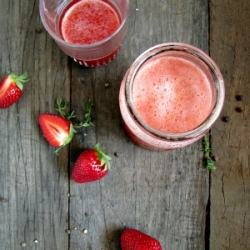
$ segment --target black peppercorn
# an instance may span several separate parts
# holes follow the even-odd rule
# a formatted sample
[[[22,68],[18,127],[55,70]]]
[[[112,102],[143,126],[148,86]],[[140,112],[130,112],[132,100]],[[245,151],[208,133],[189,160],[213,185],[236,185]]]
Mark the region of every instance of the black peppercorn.
[[[223,118],[222,116],[222,120],[225,122],[229,122],[230,120],[231,119],[227,116],[224,116]]]
[[[235,98],[237,101],[243,101],[243,96],[241,95],[236,95]]]
[[[237,107],[235,108],[236,112],[240,112],[239,113],[243,112],[244,109],[241,107]]]
[[[38,34],[42,32],[42,28],[38,27],[35,29],[36,33],[38,33]]]

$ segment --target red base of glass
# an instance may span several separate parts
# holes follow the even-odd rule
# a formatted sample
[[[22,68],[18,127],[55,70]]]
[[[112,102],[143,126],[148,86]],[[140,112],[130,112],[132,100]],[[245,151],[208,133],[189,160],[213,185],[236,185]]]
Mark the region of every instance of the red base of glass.
[[[120,51],[120,46],[119,48],[115,50],[115,51],[108,55],[104,57],[96,59],[91,60],[87,60],[79,59],[74,58],[74,62],[75,61],[81,65],[85,67],[89,67],[91,68],[98,67],[106,65],[114,60],[119,53]]]

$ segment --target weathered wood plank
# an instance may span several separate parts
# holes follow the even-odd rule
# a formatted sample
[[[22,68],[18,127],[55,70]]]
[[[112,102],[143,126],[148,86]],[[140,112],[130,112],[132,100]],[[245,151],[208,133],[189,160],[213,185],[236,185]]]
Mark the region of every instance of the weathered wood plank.
[[[42,28],[38,12],[38,1],[25,1],[3,0],[0,4],[0,52],[0,71],[1,77],[9,71],[20,74],[27,70],[30,79],[26,84],[23,96],[19,102],[8,109],[0,111],[0,136],[1,140],[0,147],[0,197],[6,198],[7,202],[0,202],[0,249],[20,249],[22,242],[26,244],[26,249],[68,249],[68,238],[64,230],[68,228],[68,153],[66,148],[58,159],[54,153],[54,149],[48,146],[39,129],[37,120],[40,113],[45,112],[54,112],[54,102],[56,97],[63,96],[69,98],[69,71],[67,66],[68,60],[54,43],[43,28],[41,33],[35,28]],[[37,239],[38,243],[33,242]]]
[[[101,68],[93,69],[84,69],[74,63],[72,65],[72,93],[71,97],[72,105],[78,113],[82,111],[85,102],[89,97],[95,104],[95,127],[83,131],[76,137],[71,145],[71,168],[79,154],[84,148],[93,147],[98,141],[113,158],[112,171],[101,181],[81,185],[70,182],[70,228],[77,228],[70,234],[70,249],[119,249],[119,240],[122,230],[127,227],[139,229],[159,239],[164,249],[204,249],[204,238],[206,206],[208,198],[208,172],[202,168],[202,155],[200,151],[200,142],[182,149],[166,152],[153,152],[140,148],[132,143],[121,127],[118,100],[119,89],[122,78],[129,66],[140,53],[152,46],[159,43],[173,41],[187,42],[208,51],[208,21],[207,4],[202,1],[144,1],[131,1],[129,24],[129,29],[121,52],[117,59],[109,65]],[[105,82],[111,83],[111,88],[105,89]],[[88,234],[83,233],[84,228],[88,230]],[[119,157],[114,156],[115,151]]]
[[[249,110],[250,104],[249,74],[250,56],[250,14],[249,0],[229,1],[222,0],[218,1],[211,0],[211,33],[210,48],[212,57],[217,61],[225,78],[226,86],[226,99],[225,106],[222,116],[227,116],[231,119],[229,123],[218,122],[212,131],[213,145],[214,154],[218,155],[218,170],[211,175],[211,226],[210,249],[234,249],[241,250],[250,249],[250,175],[249,163],[250,147],[249,141],[250,135],[250,130],[249,126],[250,122]],[[243,95],[243,101],[237,101],[235,95]],[[243,112],[235,112],[237,107],[243,108]]]
[[[205,209],[208,197],[208,174],[202,167],[202,155],[200,151],[200,142],[182,149],[161,153],[148,151],[138,147],[131,142],[121,127],[118,102],[119,85],[125,72],[134,59],[147,48],[158,43],[176,41],[190,43],[208,51],[208,27],[207,4],[202,1],[154,1],[131,1],[131,8],[128,33],[121,54],[111,65],[96,69],[85,69],[77,65],[66,58],[42,27],[42,33],[36,33],[35,29],[41,26],[38,10],[37,1],[17,3],[13,1],[1,1],[0,20],[3,25],[0,29],[1,53],[0,61],[2,74],[9,70],[18,73],[28,70],[30,80],[21,101],[9,109],[0,111],[1,161],[0,175],[1,191],[0,196],[7,199],[7,203],[1,202],[0,224],[0,240],[4,249],[18,249],[21,242],[25,242],[27,250],[35,247],[34,239],[38,240],[39,249],[119,249],[119,239],[121,231],[126,227],[136,228],[154,236],[160,240],[164,249],[200,249],[204,247]],[[65,97],[71,100],[73,109],[82,116],[85,101],[91,99],[95,104],[95,127],[83,130],[75,138],[70,147],[70,154],[64,149],[58,157],[54,156],[54,151],[43,138],[37,124],[37,117],[42,112],[54,112],[54,102],[57,97]],[[81,150],[87,147],[93,147],[97,141],[101,143],[108,153],[113,156],[113,167],[109,175],[101,181],[84,185],[78,185],[69,181],[68,166],[72,167]],[[66,228],[74,229],[68,237],[65,233]],[[105,82],[111,83],[111,88],[105,88]],[[72,194],[68,203],[68,190]],[[86,227],[88,234],[82,233]]]

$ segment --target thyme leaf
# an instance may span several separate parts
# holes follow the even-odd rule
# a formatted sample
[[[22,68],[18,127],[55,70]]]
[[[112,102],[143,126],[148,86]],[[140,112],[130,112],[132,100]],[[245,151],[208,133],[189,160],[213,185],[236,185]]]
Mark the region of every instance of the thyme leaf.
[[[204,152],[204,156],[205,158],[206,164],[205,168],[210,171],[214,171],[218,168],[217,167],[214,160],[211,158],[211,154],[212,150],[209,139],[209,136],[207,135],[206,134],[203,138],[202,144],[203,142],[203,149],[202,147],[201,151]]]

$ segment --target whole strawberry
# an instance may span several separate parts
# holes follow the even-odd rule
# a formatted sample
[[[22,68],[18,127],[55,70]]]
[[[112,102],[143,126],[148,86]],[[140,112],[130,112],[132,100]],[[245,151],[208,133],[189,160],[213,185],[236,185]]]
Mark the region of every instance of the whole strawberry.
[[[99,142],[95,147],[94,149],[89,149],[82,152],[78,158],[74,166],[72,171],[72,175],[71,175],[73,180],[78,183],[85,183],[94,181],[98,180],[102,178],[107,174],[110,167],[110,163],[111,157],[102,152]]]
[[[140,231],[133,229],[127,229],[122,233],[121,240],[121,246],[122,250],[162,250],[162,248],[158,240]]]
[[[20,99],[22,95],[23,89],[23,83],[27,81],[27,73],[23,73],[25,74],[18,76],[14,74],[11,74],[7,75],[1,80],[0,85],[0,108],[2,109],[7,108],[9,107]]]
[[[78,128],[91,126],[93,125],[91,119],[90,115],[91,109],[93,105],[89,101],[85,105],[85,110],[86,112],[84,116],[85,120],[77,124],[73,124],[71,120],[75,117],[74,112],[68,114],[66,111],[68,103],[65,99],[57,99],[57,104],[58,106],[57,110],[60,115],[45,113],[39,115],[38,121],[44,136],[51,146],[56,147],[56,154],[64,146],[71,142],[74,135],[77,131],[75,130]]]

